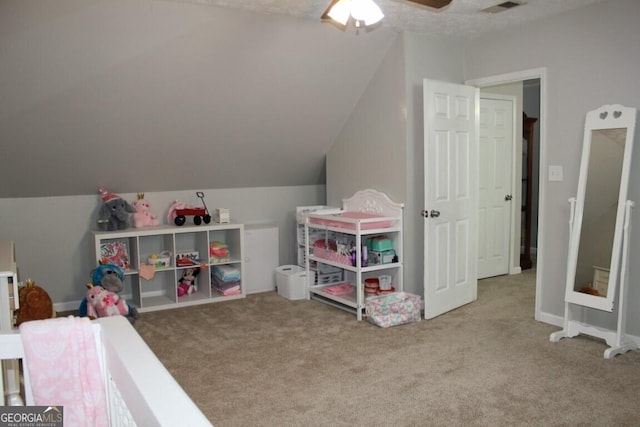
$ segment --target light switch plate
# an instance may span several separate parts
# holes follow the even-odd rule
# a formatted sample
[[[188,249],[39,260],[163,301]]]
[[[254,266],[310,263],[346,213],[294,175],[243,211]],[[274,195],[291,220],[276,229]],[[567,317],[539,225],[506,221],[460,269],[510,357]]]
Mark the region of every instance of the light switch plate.
[[[560,165],[551,165],[550,164],[548,174],[549,172],[549,181],[563,181],[563,167]]]

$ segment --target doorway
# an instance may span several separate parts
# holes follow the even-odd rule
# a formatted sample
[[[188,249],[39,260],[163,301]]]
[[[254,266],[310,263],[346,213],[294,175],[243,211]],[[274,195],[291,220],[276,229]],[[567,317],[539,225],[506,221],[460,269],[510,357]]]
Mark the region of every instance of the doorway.
[[[523,105],[524,103],[524,87],[527,86],[527,96],[532,97],[532,87],[538,92],[538,103],[539,113],[537,143],[537,156],[534,160],[535,166],[532,171],[536,177],[544,177],[544,168],[546,156],[546,68],[538,68],[529,70],[469,80],[466,84],[478,87],[483,91],[490,89],[493,91],[500,86],[518,83],[523,85]],[[535,214],[537,226],[535,230],[535,252],[536,289],[535,308],[535,319],[540,321],[541,289],[541,279],[544,266],[544,217],[538,214],[544,212],[545,192],[545,179],[538,179],[537,192],[537,207],[532,209],[532,218]],[[519,264],[520,256],[520,239],[521,231],[519,229],[517,243],[512,245],[512,273],[521,272]],[[522,194],[522,162],[515,162],[514,184],[513,188],[518,192],[521,200]],[[522,118],[522,108],[516,116]],[[521,148],[518,153],[521,159],[523,153]],[[520,222],[522,215],[518,215],[518,223]]]

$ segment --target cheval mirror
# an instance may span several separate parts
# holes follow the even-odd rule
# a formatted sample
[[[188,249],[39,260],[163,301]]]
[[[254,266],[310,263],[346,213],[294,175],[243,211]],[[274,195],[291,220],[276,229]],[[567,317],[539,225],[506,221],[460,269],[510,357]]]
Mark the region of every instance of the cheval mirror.
[[[571,204],[568,263],[566,284],[564,330],[551,333],[550,340],[556,342],[565,337],[574,337],[581,333],[605,339],[610,348],[604,351],[605,358],[611,358],[618,354],[637,348],[635,342],[628,340],[624,334],[626,314],[626,274],[627,270],[629,227],[633,203],[627,199],[637,109],[616,105],[606,105],[588,113],[586,117],[582,154],[577,196],[569,200]],[[609,312],[613,311],[617,290],[619,299],[617,330],[613,331],[584,323],[585,316],[576,316],[578,309],[591,308]]]
[[[620,274],[620,263],[622,256],[623,228],[625,217],[631,158],[637,109],[614,105],[606,105],[588,113],[586,117],[580,173],[577,194],[570,232],[569,259],[565,300],[568,302],[609,312],[613,310],[616,288]]]

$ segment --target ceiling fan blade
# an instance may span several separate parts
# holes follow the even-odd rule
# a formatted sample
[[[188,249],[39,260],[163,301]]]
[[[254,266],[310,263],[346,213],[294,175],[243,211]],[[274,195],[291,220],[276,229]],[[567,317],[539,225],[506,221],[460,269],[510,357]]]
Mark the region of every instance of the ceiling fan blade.
[[[448,5],[453,1],[451,0],[408,0],[408,1],[433,8],[438,9],[442,8]]]
[[[331,9],[339,0],[332,0],[328,7],[327,8],[324,12],[321,17],[322,20],[326,20],[331,19],[328,14]]]

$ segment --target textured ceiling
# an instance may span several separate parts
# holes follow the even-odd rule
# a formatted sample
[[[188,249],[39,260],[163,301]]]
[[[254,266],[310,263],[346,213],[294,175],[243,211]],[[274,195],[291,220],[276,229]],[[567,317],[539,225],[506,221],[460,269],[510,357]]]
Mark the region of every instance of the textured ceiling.
[[[407,31],[437,35],[464,37],[474,37],[483,33],[512,26],[605,0],[525,0],[526,4],[495,14],[480,11],[484,9],[501,3],[505,0],[455,0],[446,8],[436,10],[403,0],[376,0],[386,16],[381,25],[396,32]],[[177,0],[179,1],[242,9],[262,13],[288,15],[305,19],[319,19],[331,0]]]

